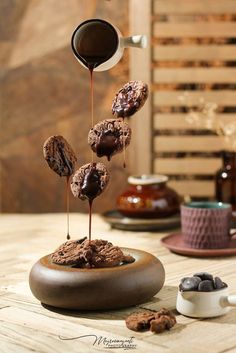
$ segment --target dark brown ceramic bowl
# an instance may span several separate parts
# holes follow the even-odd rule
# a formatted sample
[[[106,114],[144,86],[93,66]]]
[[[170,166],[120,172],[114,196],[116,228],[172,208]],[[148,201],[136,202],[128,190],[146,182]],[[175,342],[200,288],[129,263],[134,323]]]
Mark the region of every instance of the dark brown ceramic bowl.
[[[117,210],[124,216],[130,218],[153,219],[161,219],[169,217],[179,212],[181,198],[175,191],[167,185],[168,177],[164,175],[152,175],[130,176],[128,179],[128,188],[120,194],[117,199]]]
[[[149,253],[140,250],[125,248],[121,249],[126,253],[132,255],[135,259],[134,263],[109,268],[83,269],[73,268],[52,263],[49,255],[42,258],[32,267],[29,278],[29,282],[31,290],[35,297],[43,303],[55,307],[70,309],[87,310],[116,309],[130,306],[142,303],[148,300],[158,293],[164,284],[165,274],[162,263],[154,256]]]

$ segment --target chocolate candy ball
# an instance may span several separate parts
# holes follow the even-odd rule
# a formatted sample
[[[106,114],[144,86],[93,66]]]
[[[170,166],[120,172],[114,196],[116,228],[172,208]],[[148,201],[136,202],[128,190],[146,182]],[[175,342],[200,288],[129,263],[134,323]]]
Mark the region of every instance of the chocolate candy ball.
[[[197,290],[200,282],[201,282],[201,280],[200,278],[195,276],[196,277],[186,277],[181,284],[181,287],[183,291],[190,291]]]
[[[213,282],[210,280],[204,280],[200,282],[198,287],[198,291],[209,292],[213,291],[214,289]]]
[[[210,274],[206,272],[200,272],[196,273],[192,276],[196,276],[199,277],[202,281],[204,280],[208,280],[213,281],[213,276]]]

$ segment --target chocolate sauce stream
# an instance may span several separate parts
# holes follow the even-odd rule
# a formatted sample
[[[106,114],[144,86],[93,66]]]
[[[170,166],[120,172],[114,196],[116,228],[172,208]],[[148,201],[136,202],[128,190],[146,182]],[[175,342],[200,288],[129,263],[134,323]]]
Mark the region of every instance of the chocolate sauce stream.
[[[69,216],[69,192],[70,180],[70,176],[67,176],[66,179],[66,205],[67,221],[67,240],[71,239],[70,238],[70,234],[69,227],[70,229]]]
[[[96,168],[96,163],[93,163],[91,169],[87,175],[85,176],[81,190],[83,194],[84,195],[85,195],[89,202],[89,241],[91,241],[91,236],[92,216],[92,208],[93,200],[98,196],[101,191],[100,182],[100,177],[98,172]]]
[[[91,200],[89,200],[89,242],[91,242],[91,235],[92,219],[92,209],[93,199]]]
[[[91,128],[93,128],[94,124],[94,80],[93,71],[94,67],[90,65],[89,67],[90,77],[90,102],[91,120]],[[92,164],[94,161],[94,155],[92,150],[91,152],[91,156]]]
[[[93,71],[94,67],[90,67],[89,69],[90,75],[90,100],[91,118],[91,128],[93,128],[94,124],[94,78]],[[93,199],[90,199],[89,202],[89,243],[91,240],[91,236],[92,218],[92,209]],[[91,158],[93,165],[94,163],[94,154],[92,150],[91,152]]]
[[[123,167],[126,168],[126,149],[125,142],[124,127],[124,122],[125,118],[123,116],[122,120],[123,118],[122,131],[122,135],[123,151]]]

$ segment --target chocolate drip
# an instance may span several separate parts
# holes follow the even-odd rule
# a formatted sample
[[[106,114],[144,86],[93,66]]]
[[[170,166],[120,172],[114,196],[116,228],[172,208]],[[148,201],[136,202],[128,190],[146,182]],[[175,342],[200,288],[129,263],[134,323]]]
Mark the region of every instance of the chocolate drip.
[[[92,220],[92,211],[93,199],[90,199],[89,202],[89,243],[91,240],[91,236]]]
[[[81,190],[82,193],[89,201],[94,199],[94,198],[98,196],[101,191],[100,180],[100,178],[98,170],[96,168],[96,163],[93,163],[93,166],[89,172],[85,175],[83,183]]]
[[[67,220],[67,240],[71,239],[70,238],[70,230],[69,213],[70,213],[69,206],[69,188],[70,178],[68,175],[66,178],[66,204]]]
[[[111,157],[114,153],[116,150],[119,143],[119,136],[117,136],[112,132],[109,130],[102,132],[99,140],[99,141],[96,147],[96,153],[98,157],[107,156],[108,161],[110,161]]]

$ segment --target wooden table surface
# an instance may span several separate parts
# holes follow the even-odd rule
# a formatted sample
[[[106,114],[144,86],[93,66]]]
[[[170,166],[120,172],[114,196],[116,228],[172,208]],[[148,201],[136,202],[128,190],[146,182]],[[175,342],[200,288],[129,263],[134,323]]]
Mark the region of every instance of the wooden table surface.
[[[154,352],[203,353],[236,352],[236,309],[232,309],[227,315],[213,319],[196,320],[177,314],[177,325],[171,330],[158,335],[150,332],[138,333],[128,330],[124,320],[128,314],[137,311],[138,307],[134,307],[123,310],[101,312],[55,311],[51,311],[43,307],[32,295],[28,283],[29,271],[36,260],[42,256],[53,251],[59,244],[65,241],[65,214],[44,214],[40,215],[0,215],[0,222],[0,333],[0,353],[31,352],[50,353],[107,352],[106,343],[110,340],[122,340],[118,343],[127,341],[133,345],[131,351],[150,353]],[[197,271],[207,271],[222,278],[230,287],[230,293],[236,293],[236,257],[213,258],[199,259],[176,255],[161,246],[160,240],[164,233],[147,233],[124,232],[117,230],[112,230],[99,216],[95,215],[93,221],[93,237],[104,238],[120,246],[131,247],[148,251],[157,256],[164,265],[166,273],[166,279],[164,287],[151,301],[138,306],[142,308],[159,310],[163,307],[175,309],[177,287],[181,277],[191,275]],[[78,238],[87,234],[87,215],[73,214],[71,218],[71,230],[72,238]],[[109,348],[111,352],[124,351],[123,348]]]

